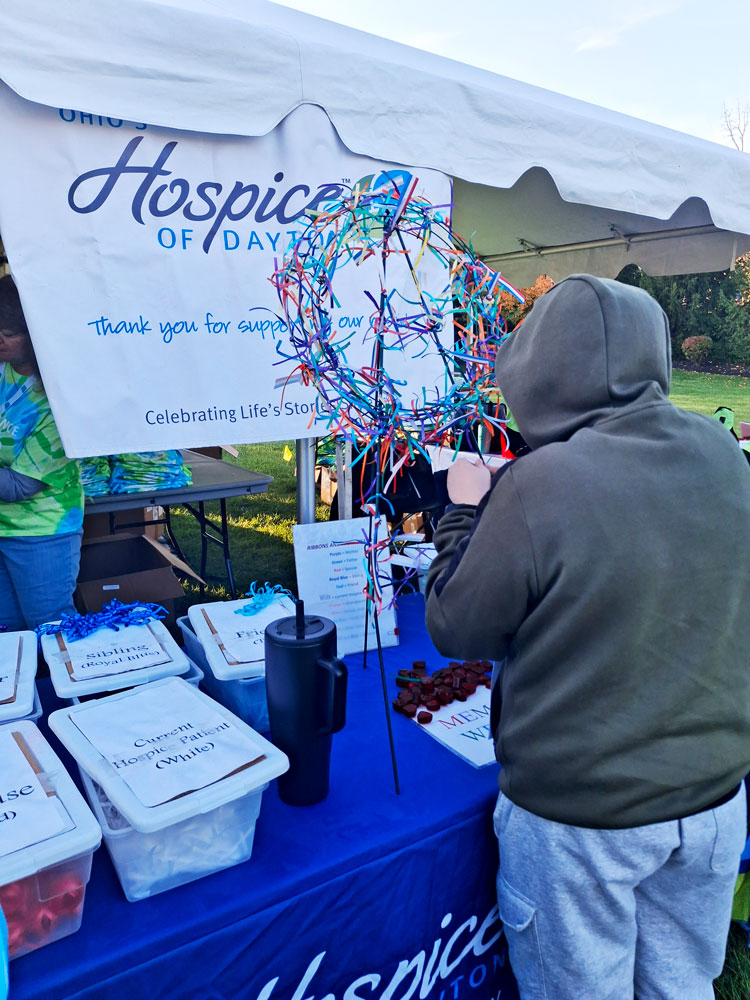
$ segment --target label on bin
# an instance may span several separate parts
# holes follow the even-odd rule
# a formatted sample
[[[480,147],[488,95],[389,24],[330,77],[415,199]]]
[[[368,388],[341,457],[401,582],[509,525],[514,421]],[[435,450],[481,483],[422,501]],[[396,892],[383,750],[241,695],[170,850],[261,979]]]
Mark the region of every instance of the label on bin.
[[[272,604],[253,615],[247,616],[236,613],[233,606],[224,606],[217,604],[204,611],[204,615],[209,624],[216,631],[216,639],[228,663],[252,663],[264,660],[265,629],[267,625],[281,617],[286,617],[295,614],[294,604],[282,597]]]
[[[13,633],[0,634],[0,703],[6,702],[15,698],[22,647],[22,637]]]
[[[154,666],[161,663],[169,662],[171,658],[147,625],[133,625],[120,628],[116,631],[108,628],[99,629],[87,637],[65,644],[71,665],[72,677],[76,680],[84,680],[132,671]]]
[[[257,760],[263,754],[254,742],[187,685],[176,680],[170,684],[160,684],[155,690],[146,684],[125,698],[99,701],[71,714],[71,719],[84,736],[107,761],[145,806],[153,807],[212,784]]]
[[[26,755],[34,759],[21,735],[14,732],[12,726],[0,728],[0,857],[52,838],[70,828],[71,822],[56,795],[47,794]]]

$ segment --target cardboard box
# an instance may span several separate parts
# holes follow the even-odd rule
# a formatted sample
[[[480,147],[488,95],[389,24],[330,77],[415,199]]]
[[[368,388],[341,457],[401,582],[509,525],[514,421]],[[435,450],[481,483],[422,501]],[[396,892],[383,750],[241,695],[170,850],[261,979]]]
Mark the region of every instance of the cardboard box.
[[[423,532],[425,524],[425,519],[423,513],[415,513],[405,520],[402,524],[400,530],[405,533],[418,533]]]
[[[175,628],[175,600],[184,593],[176,572],[188,575],[200,583],[205,583],[187,564],[178,558],[164,545],[144,535],[122,534],[84,540],[81,552],[81,561],[75,598],[76,604],[81,612],[100,610],[103,605],[114,597],[126,604],[136,601],[161,604],[170,613],[164,624]]]
[[[141,508],[134,508],[114,513],[114,534],[119,534],[126,530],[130,533],[142,533],[157,541],[163,534],[163,524],[158,523],[152,524],[147,522],[157,521],[163,517],[163,508],[159,506],[149,506]],[[84,518],[84,541],[90,538],[98,538],[110,536],[110,513],[85,513]],[[142,527],[122,528],[123,525],[133,525],[139,522],[145,522]]]

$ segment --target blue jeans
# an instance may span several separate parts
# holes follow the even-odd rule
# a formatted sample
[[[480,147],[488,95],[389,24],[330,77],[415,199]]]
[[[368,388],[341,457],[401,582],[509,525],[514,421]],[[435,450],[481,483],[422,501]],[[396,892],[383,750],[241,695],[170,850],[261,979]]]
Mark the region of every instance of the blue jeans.
[[[0,623],[12,631],[34,628],[41,623],[59,619],[63,614],[75,612],[72,598],[78,574],[82,531],[48,536],[0,537]]]

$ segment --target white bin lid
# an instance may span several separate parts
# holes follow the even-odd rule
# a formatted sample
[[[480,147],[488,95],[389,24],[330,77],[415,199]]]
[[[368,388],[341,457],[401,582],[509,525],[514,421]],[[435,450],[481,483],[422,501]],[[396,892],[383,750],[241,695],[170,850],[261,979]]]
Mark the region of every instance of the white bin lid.
[[[179,678],[167,678],[150,684],[91,702],[87,702],[56,711],[49,716],[49,725],[84,771],[101,786],[110,800],[135,830],[145,833],[154,832],[196,815],[208,812],[259,788],[289,769],[287,756],[254,731],[236,716],[193,686]],[[92,711],[156,690],[164,706],[159,729],[168,734],[183,723],[184,719],[170,710],[170,700],[178,690],[197,700],[197,706],[207,707],[230,723],[231,727],[251,743],[254,758],[263,758],[256,763],[221,778],[206,786],[152,806],[145,805],[126,782],[116,768],[97,750],[76,725],[76,715],[83,711]]]
[[[276,602],[252,616],[236,614],[239,609],[244,607],[250,602],[247,598],[239,600],[199,604],[188,608],[189,621],[205,653],[211,671],[218,680],[233,680],[265,676],[265,666],[263,636],[267,624],[280,618],[288,617],[295,614],[295,607],[291,598],[281,597]],[[261,640],[258,645],[259,659],[249,662],[230,662],[233,658],[220,647],[221,623],[230,622],[240,629],[257,631]]]
[[[57,635],[42,635],[41,640],[41,649],[50,671],[50,676],[57,695],[64,699],[85,695],[117,691],[161,678],[187,673],[190,668],[190,662],[162,622],[155,619],[149,622],[149,627],[169,657],[167,662],[108,675],[79,680],[74,679],[70,674],[59,646]],[[111,629],[100,629],[91,636],[101,635],[104,641],[116,642],[118,633]],[[65,639],[67,649],[75,651],[75,643]]]
[[[30,631],[0,633],[0,676],[8,676],[15,677],[15,685],[11,679],[10,683],[15,689],[15,697],[11,700],[0,704],[0,723],[8,720],[21,719],[33,712],[35,691],[34,683],[37,667],[37,654],[38,642],[36,634]]]
[[[85,801],[55,753],[34,724],[25,720],[15,724],[4,726],[1,731],[4,737],[17,732],[39,768],[38,777],[44,790],[54,792],[69,821],[69,828],[49,838],[6,854],[2,856],[2,834],[0,834],[0,886],[22,879],[44,869],[95,850],[101,842],[101,828]],[[9,763],[0,756],[0,795],[6,796],[11,789],[6,787],[4,770]],[[0,805],[0,813],[11,807],[15,799]]]

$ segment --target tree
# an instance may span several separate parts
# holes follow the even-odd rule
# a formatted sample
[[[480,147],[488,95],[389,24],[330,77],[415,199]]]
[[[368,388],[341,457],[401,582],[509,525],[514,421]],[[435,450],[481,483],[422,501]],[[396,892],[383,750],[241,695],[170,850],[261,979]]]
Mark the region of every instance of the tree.
[[[745,137],[750,121],[750,104],[741,105],[738,99],[735,108],[731,109],[724,103],[722,107],[722,126],[725,133],[737,150],[744,151]]]
[[[618,276],[617,280],[643,288],[657,300],[667,314],[671,332],[673,357],[682,358],[681,344],[687,337],[706,336],[713,341],[713,361],[750,365],[750,254],[738,259],[734,270],[709,273],[656,277],[649,276],[636,265],[628,265]]]
[[[508,292],[501,293],[499,299],[502,314],[510,329],[514,328],[528,313],[535,301],[554,286],[554,282],[549,276],[541,274],[531,286],[517,289],[524,297],[524,303],[520,303]]]

